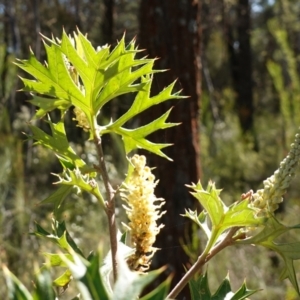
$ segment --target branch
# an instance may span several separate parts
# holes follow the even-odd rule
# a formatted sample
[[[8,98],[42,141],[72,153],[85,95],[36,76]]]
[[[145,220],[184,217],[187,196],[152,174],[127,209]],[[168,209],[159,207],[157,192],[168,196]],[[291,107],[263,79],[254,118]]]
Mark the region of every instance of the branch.
[[[238,227],[234,227],[229,230],[229,231],[226,237],[218,244],[214,247],[212,249],[209,253],[203,252],[196,262],[187,272],[173,289],[166,298],[175,299],[177,296],[198,271],[205,264],[218,253],[223,249],[232,244],[237,239],[233,238],[233,237],[237,230],[241,228]]]
[[[102,142],[100,137],[96,134],[94,137],[94,142],[96,146],[98,157],[99,163],[99,167],[104,184],[106,190],[107,196],[106,208],[106,212],[108,219],[109,230],[112,258],[112,262],[114,282],[117,278],[117,261],[116,257],[117,251],[117,231],[116,227],[115,206],[115,191],[110,183],[108,174],[104,158],[104,155],[102,147]]]

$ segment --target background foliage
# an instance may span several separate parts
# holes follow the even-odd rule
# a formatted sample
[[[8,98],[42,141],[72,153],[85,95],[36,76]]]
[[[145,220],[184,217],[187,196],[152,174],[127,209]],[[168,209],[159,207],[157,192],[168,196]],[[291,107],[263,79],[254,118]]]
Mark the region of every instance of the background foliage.
[[[250,188],[254,189],[277,168],[278,163],[285,155],[299,124],[300,89],[299,78],[299,37],[300,31],[298,19],[300,6],[297,0],[251,1],[250,47],[252,59],[253,126],[250,130],[243,130],[239,119],[234,68],[240,68],[244,73],[243,65],[235,65],[233,53],[239,52],[239,32],[237,8],[242,1],[202,1],[202,50],[201,55],[202,73],[201,122],[201,161],[203,174],[202,183],[212,179],[219,188],[223,188],[222,196],[229,204]],[[41,147],[32,147],[31,141],[24,143],[23,131],[28,132],[27,122],[35,112],[27,102],[31,95],[15,92],[21,87],[16,75],[16,68],[11,62],[17,58],[28,58],[30,45],[38,58],[45,59],[45,55],[38,32],[48,36],[61,36],[62,28],[71,33],[78,26],[82,32],[87,32],[94,45],[113,44],[126,32],[126,40],[130,40],[139,33],[139,1],[122,0],[116,1],[55,1],[37,0],[33,1],[7,0],[0,4],[0,165],[0,203],[1,207],[0,260],[28,286],[30,286],[34,264],[41,264],[39,253],[47,247],[48,253],[52,247],[27,234],[34,229],[34,220],[49,228],[51,218],[49,207],[36,205],[48,195],[53,179],[49,173],[60,169],[54,157]],[[238,287],[246,276],[248,286],[253,289],[264,288],[252,299],[297,299],[288,281],[280,284],[275,274],[280,266],[280,262],[276,256],[259,248],[250,247],[246,249],[237,248],[233,256],[232,249],[222,252],[222,256],[209,266],[209,275],[212,279],[212,286],[219,286],[229,268],[232,284]],[[85,251],[97,248],[99,241],[106,243],[105,224],[93,200],[72,195],[73,198],[63,203],[60,213],[61,218],[68,222],[70,233],[75,237],[80,237],[79,243]],[[110,173],[117,185],[123,177],[125,167],[120,155],[123,150],[114,136],[107,138],[106,154],[111,162]],[[295,224],[299,213],[299,176],[295,177],[293,187],[289,190],[288,201],[284,202],[279,213],[283,221]],[[92,162],[95,158],[95,149],[84,141],[81,131],[67,126],[68,134],[79,154]],[[120,115],[129,107],[130,97],[124,97],[120,106],[113,102],[102,117],[107,119],[110,114]],[[196,231],[194,236],[182,236],[182,242],[187,250],[200,251]],[[0,275],[0,296],[5,295],[5,286]],[[113,4],[113,19],[110,18],[110,4]],[[186,221],[182,219],[176,226],[185,226]],[[166,254],[173,249],[161,249]]]

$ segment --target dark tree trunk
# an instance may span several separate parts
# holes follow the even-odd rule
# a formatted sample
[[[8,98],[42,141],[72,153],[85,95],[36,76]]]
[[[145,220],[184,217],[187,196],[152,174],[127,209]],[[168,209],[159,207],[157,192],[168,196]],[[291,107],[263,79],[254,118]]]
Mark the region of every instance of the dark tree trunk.
[[[104,43],[112,44],[113,43],[114,23],[114,0],[105,0],[103,1],[104,5],[104,11],[103,16],[102,29],[103,39]]]
[[[228,46],[231,63],[232,77],[234,86],[236,93],[236,105],[238,112],[239,119],[242,130],[245,132],[253,129],[253,113],[254,115],[253,99],[252,64],[251,45],[250,41],[251,35],[251,21],[249,0],[238,0],[237,6],[236,8],[237,18],[236,22],[232,20],[228,20],[227,35]]]
[[[199,113],[201,85],[200,40],[201,36],[200,17],[200,1],[166,0],[142,0],[140,12],[140,31],[139,40],[141,47],[146,49],[150,57],[160,57],[156,65],[156,69],[170,69],[170,71],[157,74],[153,84],[153,93],[157,93],[178,77],[178,89],[183,88],[183,94],[191,97],[177,102],[164,103],[154,107],[147,111],[142,121],[149,122],[161,115],[170,107],[174,106],[170,119],[171,122],[181,122],[181,125],[164,131],[163,135],[159,132],[151,137],[154,142],[161,142],[174,143],[174,146],[164,149],[167,155],[175,161],[171,162],[156,156],[147,155],[150,166],[157,167],[154,172],[159,182],[156,192],[158,197],[163,197],[166,201],[165,209],[168,213],[164,215],[163,222],[165,227],[158,236],[156,246],[163,249],[156,253],[153,268],[168,264],[175,275],[173,283],[177,282],[185,272],[184,267],[188,265],[189,260],[182,248],[180,242],[189,223],[179,215],[184,213],[185,208],[194,208],[196,202],[190,195],[185,185],[199,180],[201,171],[199,151],[199,126]],[[185,290],[181,296],[191,297]]]

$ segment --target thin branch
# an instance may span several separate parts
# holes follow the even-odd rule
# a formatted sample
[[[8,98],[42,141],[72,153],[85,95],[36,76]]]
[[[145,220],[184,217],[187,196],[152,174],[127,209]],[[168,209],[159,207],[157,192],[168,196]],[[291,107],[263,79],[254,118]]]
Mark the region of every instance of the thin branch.
[[[236,239],[234,238],[233,237],[239,228],[240,227],[235,227],[230,229],[226,237],[218,244],[214,247],[212,249],[209,253],[203,252],[196,262],[187,272],[173,289],[169,294],[167,298],[175,299],[177,296],[193,277],[201,268],[202,266],[223,249],[232,244]]]
[[[115,212],[115,191],[110,183],[108,174],[105,162],[104,157],[101,138],[95,134],[94,141],[96,146],[99,162],[99,167],[104,184],[106,190],[108,202],[107,200],[106,205],[106,212],[108,220],[110,239],[112,258],[113,273],[114,281],[116,281],[117,277],[117,261],[116,257],[117,251],[117,232]]]

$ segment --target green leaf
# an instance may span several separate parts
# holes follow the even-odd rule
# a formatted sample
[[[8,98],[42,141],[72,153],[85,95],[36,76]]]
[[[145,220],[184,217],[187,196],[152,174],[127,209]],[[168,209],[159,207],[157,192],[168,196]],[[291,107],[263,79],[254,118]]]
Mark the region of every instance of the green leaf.
[[[277,243],[275,240],[276,238],[290,230],[296,229],[300,229],[300,225],[288,227],[279,222],[273,215],[268,220],[264,227],[260,232],[253,236],[245,240],[238,241],[237,244],[251,244],[260,245],[272,250],[276,252],[284,259],[285,265],[280,277],[282,279],[288,278],[299,295],[299,286],[297,280],[293,263],[294,260],[300,260],[300,242],[284,243]]]
[[[221,190],[217,190],[214,183],[210,181],[208,185],[206,190],[204,189],[199,181],[197,185],[193,184],[187,187],[189,187],[195,191],[190,193],[197,199],[207,212],[211,220],[213,226],[216,226],[220,224],[224,216],[225,212],[227,208],[223,202],[221,200],[219,196]]]
[[[230,300],[239,300],[248,299],[248,297],[261,290],[251,290],[247,288],[246,283],[245,281],[238,291],[236,291],[236,292]]]
[[[29,125],[33,135],[29,137],[35,140],[37,144],[40,144],[47,148],[51,150],[59,156],[62,157],[74,166],[80,168],[83,172],[90,171],[83,160],[78,156],[69,144],[69,142],[67,139],[64,125],[63,121],[60,121],[56,124],[52,123],[49,119],[48,124],[50,125],[52,136],[47,134],[42,130],[35,126]]]
[[[256,217],[256,212],[253,208],[249,207],[249,201],[250,200],[246,199],[241,201],[233,203],[233,204],[229,206],[228,210],[225,214],[224,218],[222,221],[222,228],[227,229],[227,228],[236,227],[256,227],[264,224],[267,220],[267,218],[260,218]]]
[[[75,282],[81,294],[82,299],[101,300],[109,300],[110,298],[106,290],[102,279],[100,275],[100,258],[98,253],[93,257],[91,261],[87,261],[77,254],[73,253],[73,257],[72,261],[65,259],[65,257],[62,257],[67,264],[71,272]]]
[[[131,41],[126,47],[124,35],[112,52],[108,47],[104,47],[95,49],[87,38],[78,31],[73,38],[63,32],[61,42],[54,38],[43,37],[46,42],[44,43],[47,55],[47,65],[42,65],[31,52],[29,60],[18,60],[16,64],[35,79],[29,79],[21,78],[24,84],[24,90],[37,94],[31,102],[39,108],[34,118],[39,118],[55,109],[60,109],[63,113],[73,105],[83,112],[89,124],[85,129],[90,131],[90,137],[92,138],[99,134],[114,133],[121,135],[125,145],[126,154],[140,147],[163,157],[168,158],[161,150],[170,144],[153,144],[146,138],[150,133],[179,124],[165,122],[170,110],[156,120],[139,128],[131,129],[124,127],[125,123],[150,107],[171,99],[181,99],[186,98],[178,94],[181,92],[173,92],[175,82],[166,87],[162,92],[151,97],[150,92],[154,74],[161,71],[152,69],[156,59],[135,58],[140,51],[135,46],[135,40]],[[103,106],[111,100],[128,93],[137,93],[131,108],[116,120],[111,120],[110,124],[104,124],[98,125],[96,118]],[[38,141],[45,145],[67,161],[82,169],[78,159],[70,148],[58,149],[54,146],[59,142],[53,144],[50,136],[34,128],[35,133],[34,137],[38,137]]]
[[[166,298],[169,291],[172,278],[172,276],[169,276],[168,278],[157,287],[149,293],[140,299],[141,300],[157,300],[168,299]]]
[[[40,108],[38,110],[34,115],[33,119],[38,119],[44,117],[47,113],[53,111],[51,110],[57,109],[61,110],[61,113],[64,114],[64,113],[70,106],[70,102],[65,100],[52,98],[47,98],[41,97],[34,95],[32,100],[29,100],[30,103]]]
[[[55,293],[53,289],[51,275],[48,269],[44,269],[38,274],[36,279],[35,282],[35,290],[33,293],[33,299],[36,300],[53,300],[57,299]]]
[[[257,292],[259,290],[249,290],[246,286],[245,281],[236,293],[232,292],[229,275],[223,280],[221,284],[218,288],[216,292],[212,295],[209,288],[207,272],[204,273],[206,274],[200,275],[197,279],[193,279],[189,281],[189,285],[191,294],[191,299],[194,300],[240,300],[245,299],[250,296]]]
[[[53,282],[54,285],[56,286],[65,288],[71,282],[72,278],[72,274],[70,270],[68,268],[63,274],[56,278]],[[65,265],[67,265],[66,262]],[[67,257],[66,255],[65,257]]]
[[[110,125],[109,124],[108,129],[112,129],[120,127],[128,121],[134,117],[147,109],[152,106],[161,103],[170,99],[182,99],[187,97],[178,95],[180,93],[173,93],[174,85],[175,85],[175,81],[172,83],[157,95],[150,97],[151,86],[152,82],[152,77],[142,77],[143,87],[137,94],[133,103],[129,110],[118,119]]]
[[[61,254],[45,253],[43,253],[43,255],[46,259],[46,264],[51,266],[52,267],[67,267],[63,259],[62,261]],[[66,258],[68,258],[70,261],[72,258],[71,254],[64,254]]]
[[[146,139],[145,137],[154,132],[160,129],[164,129],[170,127],[178,125],[178,123],[167,123],[165,122],[171,110],[169,110],[159,118],[144,126],[134,129],[127,129],[120,127],[119,129],[115,129],[116,134],[121,134],[124,142],[126,155],[130,152],[135,149],[144,149],[170,160],[172,160],[164,154],[164,153],[160,150],[173,144],[168,144],[164,143],[158,144],[153,143]]]
[[[59,209],[60,209],[61,205],[65,199],[71,192],[73,188],[72,186],[65,185],[61,185],[57,190],[48,197],[40,202],[40,204],[54,204],[54,216],[57,217]]]
[[[39,224],[35,223],[36,229],[36,231],[30,234],[36,235],[36,236],[45,238],[59,246],[62,250],[70,252],[69,251],[72,249],[77,253],[83,256],[83,254],[68,232],[66,228],[65,223],[64,221],[60,222],[57,222],[59,221],[53,219],[52,226],[52,233],[49,232],[42,228]]]
[[[18,278],[13,274],[4,266],[2,267],[8,290],[8,299],[11,300],[33,300],[33,298],[30,294],[29,292],[24,285],[20,282]]]
[[[256,218],[256,211],[250,207],[247,199],[233,203],[228,208],[219,197],[221,190],[216,189],[215,183],[209,182],[206,191],[198,181],[197,185],[193,184],[189,187],[194,191],[190,193],[200,202],[200,204],[204,207],[204,211],[197,217],[197,213],[190,210],[186,212],[185,216],[191,219],[203,229],[209,239],[212,237],[209,245],[213,245],[218,239],[222,233],[231,228],[236,227],[257,227],[264,224],[267,219],[263,218]],[[207,214],[211,221],[211,229],[208,227],[207,218]]]
[[[189,286],[191,294],[191,299],[194,300],[207,300],[211,299],[211,293],[209,288],[208,281],[207,272],[203,273],[205,274],[199,276],[197,279],[191,279],[189,282]]]
[[[60,180],[56,183],[61,185],[65,185],[77,188],[80,193],[82,190],[87,192],[95,196],[99,202],[103,205],[103,208],[105,206],[104,201],[104,200],[98,186],[97,182],[92,178],[90,178],[89,174],[83,175],[80,170],[77,168],[73,170],[66,169],[63,174],[62,176],[58,175],[59,179]]]

